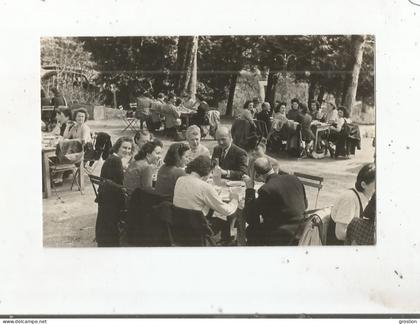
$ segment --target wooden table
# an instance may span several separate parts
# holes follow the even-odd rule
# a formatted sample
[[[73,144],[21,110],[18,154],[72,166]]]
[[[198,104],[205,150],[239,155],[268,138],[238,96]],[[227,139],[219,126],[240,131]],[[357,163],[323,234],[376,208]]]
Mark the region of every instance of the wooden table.
[[[42,172],[43,182],[44,198],[49,198],[51,195],[51,180],[50,171],[49,158],[57,155],[55,153],[56,149],[55,147],[42,147]],[[83,157],[78,168],[78,179],[80,187],[80,190],[83,194],[84,186],[84,178]]]

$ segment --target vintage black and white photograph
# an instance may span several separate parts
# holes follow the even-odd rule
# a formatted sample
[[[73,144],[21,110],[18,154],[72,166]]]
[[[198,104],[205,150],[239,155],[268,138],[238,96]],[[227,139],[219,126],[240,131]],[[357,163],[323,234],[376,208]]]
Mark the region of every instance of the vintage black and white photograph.
[[[44,37],[40,38],[41,88],[43,247],[173,247],[196,246],[221,247],[243,246],[376,245],[375,91],[375,35],[350,34],[336,35],[172,36],[90,37]]]

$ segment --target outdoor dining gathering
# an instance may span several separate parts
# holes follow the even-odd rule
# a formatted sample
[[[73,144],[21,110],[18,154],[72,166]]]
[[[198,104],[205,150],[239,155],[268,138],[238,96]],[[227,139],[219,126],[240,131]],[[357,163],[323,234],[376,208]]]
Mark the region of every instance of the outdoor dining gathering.
[[[104,37],[41,37],[41,98],[43,225],[44,247],[152,247],[313,246],[376,245],[376,203],[374,57],[375,37],[368,35],[303,35],[299,36],[174,36]]]

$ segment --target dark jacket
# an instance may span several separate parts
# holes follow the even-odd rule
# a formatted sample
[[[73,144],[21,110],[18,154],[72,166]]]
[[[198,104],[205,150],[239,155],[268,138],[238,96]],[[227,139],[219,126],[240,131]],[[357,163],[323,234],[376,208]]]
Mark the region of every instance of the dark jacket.
[[[219,164],[222,169],[230,171],[230,175],[229,179],[236,180],[240,180],[243,175],[247,173],[248,159],[247,154],[244,150],[232,143],[231,146],[224,159],[221,159],[223,149],[219,146],[215,147],[213,152],[212,159],[219,159]]]
[[[154,190],[151,188],[146,188],[144,189],[138,188],[133,191],[128,205],[127,226],[127,233],[128,243],[132,246],[163,246],[168,245],[167,240],[162,241],[162,233],[165,229],[162,219],[158,218],[153,208],[165,201],[170,201],[169,197],[160,195]]]
[[[335,157],[342,156],[347,156],[351,154],[355,154],[356,147],[359,151],[361,148],[361,139],[359,126],[349,123],[345,122],[341,130],[337,136],[336,146],[336,150]]]
[[[267,129],[267,131],[270,131],[271,125],[271,121],[270,116],[271,118],[271,114],[269,111],[263,110],[257,114],[257,120],[263,121],[266,125]],[[264,137],[267,137],[267,134],[265,134]]]
[[[122,211],[125,209],[125,198],[122,189],[123,172],[121,159],[113,154],[105,161],[101,171],[101,177],[109,180],[99,187],[98,192],[98,212],[95,230],[97,246],[110,247],[118,247],[120,244],[119,229],[119,224],[123,217]]]
[[[247,151],[254,149],[258,142],[258,136],[255,124],[246,119],[235,119],[232,125],[231,132],[234,145],[235,144],[241,148]]]
[[[296,176],[287,174],[283,175],[273,174],[268,177],[265,184],[258,190],[258,198],[255,198],[255,189],[246,189],[245,206],[244,212],[246,220],[249,225],[247,232],[249,245],[287,245],[293,239],[294,235],[293,231],[288,230],[285,226],[295,224],[300,224],[304,218],[304,213],[308,205],[304,185]],[[263,223],[260,223],[260,216],[262,217]]]

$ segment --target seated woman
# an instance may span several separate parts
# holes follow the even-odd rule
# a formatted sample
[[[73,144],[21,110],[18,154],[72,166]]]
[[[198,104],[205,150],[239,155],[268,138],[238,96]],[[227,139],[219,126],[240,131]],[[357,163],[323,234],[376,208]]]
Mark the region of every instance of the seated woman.
[[[247,101],[246,101],[243,107],[243,108],[238,110],[237,118],[247,120],[255,127],[255,124],[253,119],[254,117],[253,113],[254,111],[253,102],[249,100]]]
[[[349,117],[349,113],[346,107],[342,106],[341,106],[337,109],[338,115],[338,117],[337,122],[330,126],[330,130],[335,131],[333,132],[339,133],[342,129],[345,123],[350,123],[352,122],[350,118]]]
[[[206,217],[211,209],[225,217],[234,214],[238,206],[238,202],[239,196],[235,193],[231,193],[231,201],[228,203],[223,202],[216,190],[214,186],[206,182],[211,171],[211,159],[205,156],[199,156],[188,164],[186,170],[187,175],[179,178],[175,184],[173,203],[176,207],[201,211]]]
[[[207,156],[210,157],[210,153],[207,147],[206,147],[200,143],[201,141],[201,131],[199,127],[195,125],[192,125],[187,128],[186,133],[186,139],[188,143],[190,150],[188,153],[188,157],[189,161],[191,161],[197,157],[201,155]]]
[[[275,173],[277,173],[279,169],[279,164],[277,160],[265,154],[266,152],[266,145],[264,142],[260,142],[257,146],[252,152],[251,158],[250,158],[248,166],[248,170],[247,175],[248,173],[249,177],[257,181],[264,182],[264,179],[261,177],[256,177],[255,169],[254,167],[254,163],[257,158],[264,157],[269,161]]]
[[[91,131],[89,127],[86,123],[88,116],[88,112],[84,108],[80,108],[74,112],[74,116],[75,123],[71,125],[68,122],[66,128],[63,134],[63,139],[79,139],[82,143],[84,145],[92,142]]]
[[[122,188],[124,174],[123,171],[122,159],[131,153],[133,144],[130,138],[126,137],[120,137],[111,149],[111,155],[105,161],[102,167],[100,176],[112,182],[107,183],[100,187],[98,191],[98,213],[95,230],[96,236],[96,240],[98,247],[118,247],[120,242],[118,225],[122,217],[121,211],[125,208],[125,200]]]
[[[173,143],[169,148],[164,159],[164,164],[160,168],[157,174],[157,179],[155,189],[160,195],[165,196],[173,196],[175,184],[178,178],[185,175],[184,169],[186,164],[189,148],[188,144],[182,143]]]
[[[269,150],[274,152],[280,150],[286,146],[282,143],[287,140],[288,136],[288,130],[287,126],[288,124],[288,120],[286,116],[286,102],[280,102],[274,109],[272,125],[271,130],[267,138],[267,146]]]
[[[332,124],[337,123],[338,119],[338,113],[336,105],[332,102],[328,102],[327,105],[326,111],[325,122]]]
[[[347,135],[342,132],[343,128],[346,123],[351,123],[351,120],[348,118],[349,114],[346,107],[341,106],[337,109],[338,113],[338,118],[337,122],[331,125],[330,128],[329,140],[332,148],[331,151],[331,156],[333,157],[344,156],[345,158],[349,158],[349,152],[346,145],[347,139]],[[335,144],[335,150],[333,145],[331,144]]]
[[[321,116],[320,105],[318,101],[313,99],[313,100],[310,101],[310,106],[309,113],[312,117],[312,120],[320,120]]]
[[[331,220],[328,227],[327,240],[327,245],[343,245],[345,240],[346,240],[347,228],[353,218],[362,217],[364,211],[375,190],[376,170],[374,163],[370,163],[363,166],[358,173],[355,188],[349,189],[342,193],[335,202],[331,212]]]
[[[308,154],[308,151],[311,147],[315,138],[315,136],[312,131],[311,128],[312,117],[309,113],[306,104],[302,103],[301,102],[299,109],[300,113],[299,118],[299,120],[301,127],[302,140],[306,143],[305,150]]]
[[[156,170],[156,165],[161,157],[161,151],[163,146],[162,142],[156,140],[152,142],[148,142],[142,146],[141,150],[135,155],[134,160],[130,164],[124,176],[124,186],[127,190],[130,197],[134,189],[141,188],[152,188],[153,176]]]

